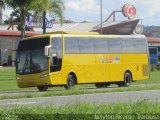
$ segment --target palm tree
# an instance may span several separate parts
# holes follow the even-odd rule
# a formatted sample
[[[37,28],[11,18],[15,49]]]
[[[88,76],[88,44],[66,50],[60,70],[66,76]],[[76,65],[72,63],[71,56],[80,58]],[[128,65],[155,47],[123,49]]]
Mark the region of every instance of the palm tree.
[[[13,9],[18,9],[20,12],[20,17],[21,31],[21,36],[22,38],[25,37],[25,23],[26,15],[27,11],[32,9],[31,6],[36,0],[1,0],[4,2],[2,3],[9,7]]]
[[[5,3],[4,5],[4,0],[0,0],[0,7],[3,7],[4,9]]]
[[[4,4],[4,0],[0,0],[0,25],[2,21],[2,7],[3,9],[5,5]]]
[[[16,9],[18,9],[20,11],[20,15],[21,31],[21,36],[22,38],[25,37],[25,25],[26,27],[25,23],[26,15],[29,10],[37,10],[39,12],[43,12],[43,33],[47,32],[46,31],[45,21],[46,17],[46,12],[49,11],[53,11],[60,19],[62,24],[63,18],[64,5],[63,0],[0,0],[0,5],[4,7],[6,6],[11,8],[15,10]]]
[[[3,8],[4,8],[5,4],[4,6],[4,0],[0,0],[0,7]]]
[[[38,9],[36,10],[43,12],[43,33],[46,33],[46,25],[45,24],[46,20],[45,22],[46,18],[46,13],[49,11],[55,12],[53,13],[58,16],[60,19],[62,25],[63,19],[64,18],[63,15],[64,9],[65,9],[63,0],[40,0],[39,2]]]

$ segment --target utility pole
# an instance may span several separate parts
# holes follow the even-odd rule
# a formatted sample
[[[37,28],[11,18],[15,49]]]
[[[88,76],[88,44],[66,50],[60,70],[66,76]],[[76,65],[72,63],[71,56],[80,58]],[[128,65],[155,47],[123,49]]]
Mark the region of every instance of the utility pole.
[[[102,11],[102,0],[100,0],[100,13],[101,25],[101,36],[103,33],[103,24],[102,26],[103,22]]]
[[[0,5],[0,24],[2,24],[2,18],[3,20],[2,15],[3,17],[2,7]]]
[[[43,34],[47,33],[46,32],[46,11],[44,11],[43,14]]]

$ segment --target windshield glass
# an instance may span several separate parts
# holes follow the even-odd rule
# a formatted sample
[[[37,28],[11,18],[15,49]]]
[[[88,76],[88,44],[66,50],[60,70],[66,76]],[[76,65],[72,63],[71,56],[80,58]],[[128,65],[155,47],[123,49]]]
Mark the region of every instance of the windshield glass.
[[[49,38],[37,38],[39,39],[34,39],[23,41],[20,42],[18,47],[16,59],[16,70],[17,74],[25,74],[38,73],[48,70],[48,59],[44,54],[44,47],[48,45],[49,45]]]

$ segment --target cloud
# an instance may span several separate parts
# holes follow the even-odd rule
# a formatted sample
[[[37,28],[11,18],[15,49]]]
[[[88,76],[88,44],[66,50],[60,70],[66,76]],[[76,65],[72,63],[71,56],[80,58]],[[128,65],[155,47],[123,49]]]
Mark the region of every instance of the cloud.
[[[137,3],[140,7],[141,5],[141,9],[142,7],[143,11],[139,11],[145,14],[142,16],[144,20],[145,19],[153,17],[155,17],[159,14],[160,10],[159,8],[160,4],[160,0],[144,0],[146,1],[142,0],[133,0],[132,4],[133,3]]]
[[[1,12],[3,12],[3,20],[5,20],[9,18],[12,11],[12,9],[8,8],[7,8]]]
[[[70,0],[65,3],[66,9],[71,10],[75,10],[73,11],[79,12],[84,14],[93,13],[91,14],[96,14],[100,12],[100,4],[96,3],[96,1],[94,0]],[[105,8],[103,11],[106,12]]]

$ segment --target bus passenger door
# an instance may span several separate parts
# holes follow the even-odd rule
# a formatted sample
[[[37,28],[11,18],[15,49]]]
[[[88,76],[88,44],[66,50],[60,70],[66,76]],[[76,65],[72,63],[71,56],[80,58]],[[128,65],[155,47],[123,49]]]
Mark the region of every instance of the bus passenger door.
[[[50,52],[50,64],[51,80],[51,84],[56,85],[58,85],[63,84],[62,79],[62,74],[61,70],[62,64],[62,41],[61,37],[54,37],[52,40]]]

